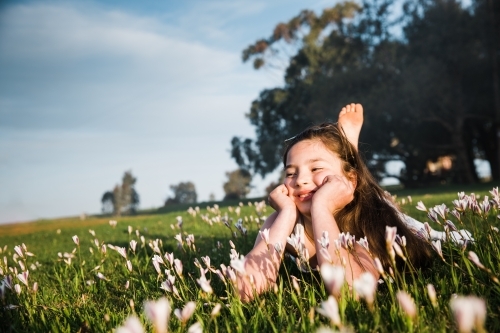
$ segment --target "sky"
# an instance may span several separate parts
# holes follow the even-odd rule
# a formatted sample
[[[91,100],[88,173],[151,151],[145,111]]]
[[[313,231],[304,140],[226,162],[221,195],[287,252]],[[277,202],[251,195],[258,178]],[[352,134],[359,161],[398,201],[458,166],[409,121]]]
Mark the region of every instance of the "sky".
[[[293,0],[139,1],[3,1],[0,8],[0,224],[38,219],[100,213],[102,195],[120,182],[124,172],[130,170],[137,179],[136,189],[140,196],[140,208],[147,209],[161,206],[167,197],[173,195],[168,186],[189,180],[195,184],[199,201],[206,201],[212,192],[219,201],[224,195],[225,173],[239,167],[230,156],[230,141],[233,136],[255,137],[255,131],[245,116],[252,102],[263,89],[282,85],[282,74],[275,72],[255,71],[251,64],[241,62],[241,51],[259,38],[268,37],[277,23],[287,21],[305,8],[318,12],[336,1]],[[266,186],[279,177],[275,173],[263,179],[256,175],[250,197],[262,196]]]

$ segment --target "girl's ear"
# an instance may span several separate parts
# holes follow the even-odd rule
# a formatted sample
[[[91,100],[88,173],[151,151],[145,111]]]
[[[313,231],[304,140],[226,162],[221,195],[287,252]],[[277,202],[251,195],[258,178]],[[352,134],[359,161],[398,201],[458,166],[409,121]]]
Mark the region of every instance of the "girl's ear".
[[[356,189],[357,183],[357,173],[353,171],[347,174],[347,178],[352,184],[354,189]]]

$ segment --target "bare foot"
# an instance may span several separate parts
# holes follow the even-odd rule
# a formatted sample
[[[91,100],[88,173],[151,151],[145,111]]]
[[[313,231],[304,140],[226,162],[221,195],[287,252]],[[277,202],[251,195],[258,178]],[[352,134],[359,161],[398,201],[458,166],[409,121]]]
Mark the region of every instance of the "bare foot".
[[[351,103],[342,108],[339,114],[338,122],[344,131],[348,141],[358,150],[358,144],[359,136],[363,122],[363,108],[361,104],[357,104]]]

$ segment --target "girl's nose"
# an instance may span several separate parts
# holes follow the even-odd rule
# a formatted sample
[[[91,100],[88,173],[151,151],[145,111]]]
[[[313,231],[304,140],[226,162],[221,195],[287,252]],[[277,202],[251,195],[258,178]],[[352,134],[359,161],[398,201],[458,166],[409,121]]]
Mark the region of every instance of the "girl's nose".
[[[300,186],[307,185],[309,182],[310,181],[308,176],[304,173],[298,173],[296,179],[295,185],[298,186]]]

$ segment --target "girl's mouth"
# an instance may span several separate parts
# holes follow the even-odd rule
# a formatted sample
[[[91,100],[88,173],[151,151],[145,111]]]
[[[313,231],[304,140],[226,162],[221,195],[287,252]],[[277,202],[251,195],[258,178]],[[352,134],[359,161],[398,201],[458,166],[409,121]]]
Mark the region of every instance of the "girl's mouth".
[[[300,201],[305,201],[310,200],[313,196],[315,192],[313,191],[311,191],[311,192],[300,194],[297,196]]]

